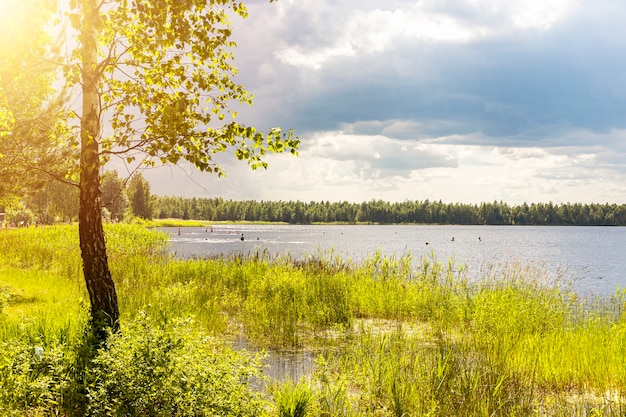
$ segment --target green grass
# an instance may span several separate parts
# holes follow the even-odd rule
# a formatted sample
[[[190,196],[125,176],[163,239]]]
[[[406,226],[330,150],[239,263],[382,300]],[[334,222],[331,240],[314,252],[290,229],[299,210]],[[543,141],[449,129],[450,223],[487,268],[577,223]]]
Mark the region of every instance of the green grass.
[[[275,383],[270,387],[270,391],[274,399],[276,410],[277,417],[304,417],[312,415],[314,402],[314,390],[307,381],[303,379],[295,383],[288,378],[284,383]]]
[[[391,258],[375,253],[362,263],[348,263],[335,256],[312,256],[306,260],[274,259],[261,252],[247,258],[238,257],[203,260],[177,260],[165,254],[166,236],[139,225],[106,225],[110,264],[118,291],[123,323],[134,323],[137,316],[148,316],[163,333],[185,331],[174,324],[192,316],[191,331],[220,341],[213,349],[237,339],[256,349],[309,349],[320,353],[315,371],[298,383],[269,382],[274,396],[266,398],[265,412],[272,415],[305,415],[376,416],[509,416],[513,415],[622,416],[626,411],[626,291],[601,299],[582,299],[569,289],[566,276],[549,277],[543,269],[514,263],[497,267],[485,266],[482,280],[468,281],[461,266],[431,257],[415,260],[408,254]],[[75,226],[1,231],[0,236],[0,346],[9,353],[0,365],[0,381],[11,381],[30,403],[0,389],[0,403],[11,404],[16,415],[45,415],[49,411],[68,412],[59,397],[67,398],[64,388],[86,364],[78,366],[88,312]],[[50,364],[43,372],[32,363],[36,347],[42,347]],[[158,375],[142,367],[123,377],[134,382],[137,371],[144,382]],[[126,326],[127,345],[144,337],[135,325]],[[171,390],[182,389],[179,380],[168,379]],[[24,366],[20,379],[15,376],[16,362]],[[117,366],[119,357],[108,357],[109,364]],[[199,356],[190,355],[190,368]],[[171,372],[184,380],[187,374]]]
[[[0,269],[0,283],[6,289],[8,296],[8,302],[2,313],[0,321],[0,341],[22,336],[23,331],[28,330],[32,333],[28,336],[31,340],[38,339],[46,340],[65,337],[62,335],[76,334],[82,324],[86,292],[74,282],[61,279],[56,275],[46,271],[11,269]]]

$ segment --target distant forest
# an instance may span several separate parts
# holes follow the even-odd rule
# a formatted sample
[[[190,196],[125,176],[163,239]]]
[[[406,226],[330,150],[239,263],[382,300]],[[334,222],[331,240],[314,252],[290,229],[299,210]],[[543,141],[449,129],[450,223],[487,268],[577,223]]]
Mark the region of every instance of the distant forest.
[[[360,203],[338,202],[262,201],[236,201],[217,198],[190,198],[159,196],[152,196],[152,217],[157,218],[175,218],[214,221],[242,221],[283,222],[292,224],[332,223],[421,224],[498,225],[541,225],[620,226],[626,225],[626,205],[608,204],[566,204],[539,203],[512,205],[497,201],[478,204],[446,203],[426,200],[422,201],[386,202],[378,199]]]

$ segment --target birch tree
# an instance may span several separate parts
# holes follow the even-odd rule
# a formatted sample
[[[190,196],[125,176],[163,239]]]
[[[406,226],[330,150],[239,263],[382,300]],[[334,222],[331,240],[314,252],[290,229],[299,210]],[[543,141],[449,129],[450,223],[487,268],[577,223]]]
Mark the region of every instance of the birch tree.
[[[101,215],[100,172],[102,166],[113,156],[123,157],[127,163],[140,162],[147,165],[172,164],[187,161],[202,171],[225,174],[214,158],[217,153],[232,152],[235,158],[247,162],[252,169],[267,167],[264,157],[268,152],[296,154],[299,142],[290,132],[283,133],[278,127],[265,132],[238,122],[231,104],[252,104],[252,95],[233,79],[237,73],[234,61],[230,17],[245,18],[248,12],[242,3],[232,0],[71,0],[70,5],[71,24],[79,34],[79,46],[66,73],[69,82],[80,86],[82,101],[80,116],[80,194],[79,233],[84,276],[91,303],[91,316],[98,335],[105,339],[107,327],[117,329],[119,317],[117,295],[109,267]]]

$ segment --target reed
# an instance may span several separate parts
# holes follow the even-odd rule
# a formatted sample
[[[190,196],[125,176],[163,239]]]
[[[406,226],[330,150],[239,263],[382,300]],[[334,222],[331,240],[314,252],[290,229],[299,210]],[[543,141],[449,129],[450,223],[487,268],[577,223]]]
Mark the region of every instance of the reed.
[[[329,360],[339,362],[337,366],[348,375],[347,379],[353,382],[349,389],[354,393],[352,412],[361,415],[388,415],[397,416],[420,415],[446,416],[451,415],[531,415],[531,392],[486,356],[480,355],[463,345],[444,339],[426,342],[397,329],[383,334],[368,331],[360,334],[351,349],[344,350],[340,355],[330,356]]]

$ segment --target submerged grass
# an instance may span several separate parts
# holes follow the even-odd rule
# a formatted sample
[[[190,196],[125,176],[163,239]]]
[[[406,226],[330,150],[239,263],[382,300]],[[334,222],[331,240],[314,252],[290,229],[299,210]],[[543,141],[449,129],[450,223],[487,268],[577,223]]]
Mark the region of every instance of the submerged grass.
[[[370,416],[497,416],[526,415],[617,416],[626,413],[626,292],[617,291],[612,298],[583,299],[570,290],[565,276],[548,277],[544,269],[513,263],[499,266],[485,265],[480,279],[468,279],[463,267],[431,257],[415,260],[408,254],[392,258],[375,253],[362,263],[347,262],[332,254],[295,261],[287,257],[274,259],[261,252],[248,257],[178,260],[165,254],[166,236],[137,225],[109,225],[106,229],[112,271],[116,281],[123,320],[127,321],[143,312],[162,326],[193,316],[195,330],[225,340],[245,340],[247,345],[262,349],[314,349],[321,352],[314,372],[298,383],[273,383],[273,405],[264,408],[271,415]],[[86,321],[86,296],[82,279],[76,227],[66,226],[0,232],[0,343],[23,343],[32,347],[59,347],[71,359],[71,346],[78,346]]]

